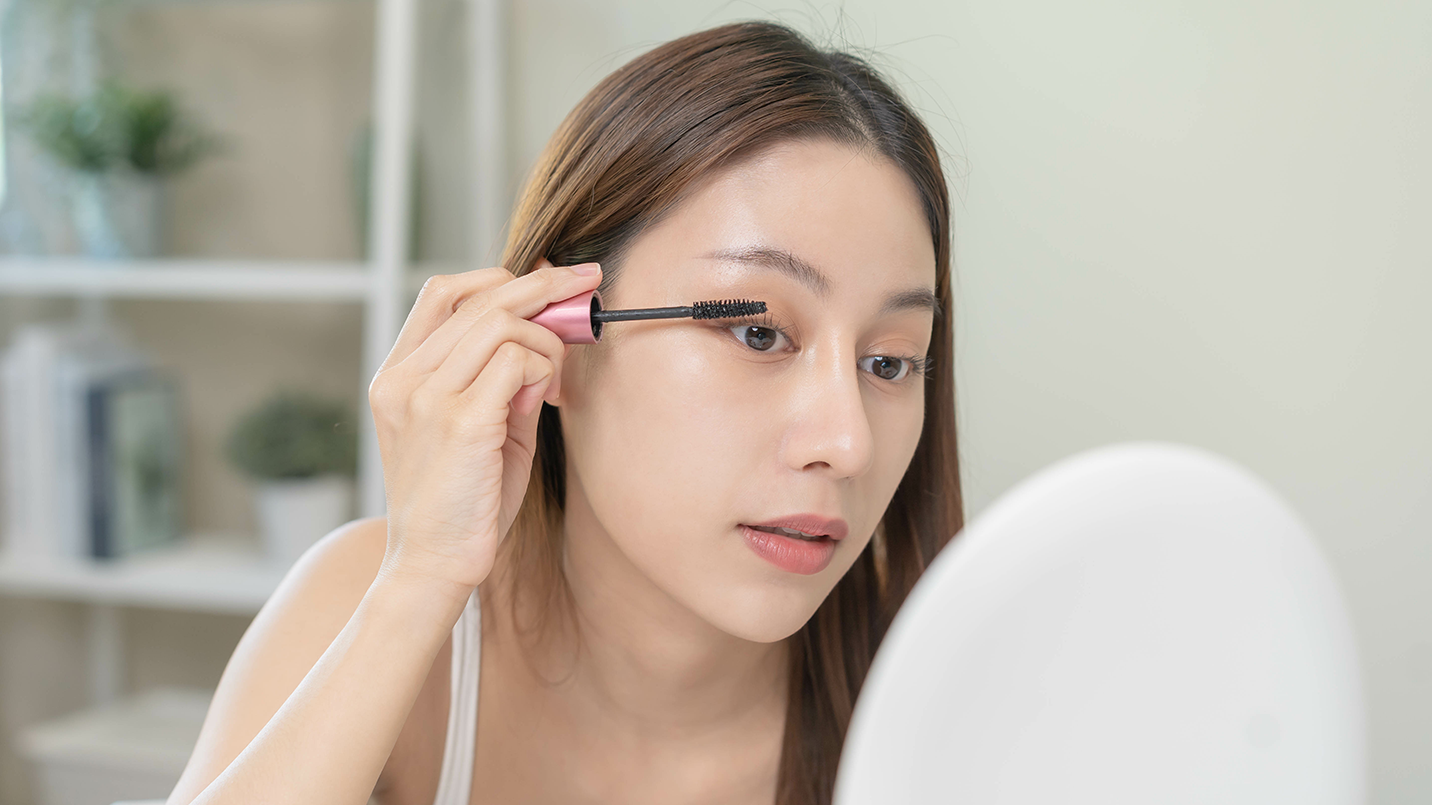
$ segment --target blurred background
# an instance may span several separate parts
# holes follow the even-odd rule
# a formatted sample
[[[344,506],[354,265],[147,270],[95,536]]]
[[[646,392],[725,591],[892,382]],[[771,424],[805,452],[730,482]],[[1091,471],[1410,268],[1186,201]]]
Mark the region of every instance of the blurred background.
[[[1432,316],[1432,5],[1386,0],[1353,3],[879,0],[792,4],[632,0],[0,0],[0,706],[0,805],[92,803],[165,794],[179,774],[225,662],[257,609],[298,553],[337,523],[383,510],[365,390],[426,276],[497,264],[505,220],[520,182],[562,117],[599,78],[659,42],[734,19],[779,19],[828,46],[865,54],[906,92],[940,140],[955,202],[956,367],[967,517],[1048,463],[1090,447],[1138,438],[1177,441],[1218,451],[1261,475],[1302,514],[1338,574],[1357,628],[1369,705],[1371,802],[1432,802]]]

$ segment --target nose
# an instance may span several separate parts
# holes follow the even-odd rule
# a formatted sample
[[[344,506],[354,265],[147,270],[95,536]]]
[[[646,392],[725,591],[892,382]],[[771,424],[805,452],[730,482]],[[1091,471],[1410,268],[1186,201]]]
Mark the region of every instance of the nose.
[[[857,362],[853,352],[830,347],[815,355],[795,380],[799,389],[785,448],[787,465],[798,470],[824,469],[836,479],[855,478],[868,470],[873,460],[874,438],[863,395]]]

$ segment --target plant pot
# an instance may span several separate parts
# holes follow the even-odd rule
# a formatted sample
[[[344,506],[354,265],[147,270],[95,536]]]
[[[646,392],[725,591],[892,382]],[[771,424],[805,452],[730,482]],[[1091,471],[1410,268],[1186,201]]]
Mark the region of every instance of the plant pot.
[[[167,211],[167,193],[163,180],[155,176],[130,170],[117,170],[103,173],[74,173],[73,211],[74,221],[82,252],[89,257],[105,259],[149,258],[160,255],[163,243],[163,228]]]
[[[256,490],[257,511],[265,554],[274,562],[286,566],[293,564],[303,553],[323,536],[352,519],[355,480],[347,476],[332,474],[300,479],[268,480],[260,482]]]

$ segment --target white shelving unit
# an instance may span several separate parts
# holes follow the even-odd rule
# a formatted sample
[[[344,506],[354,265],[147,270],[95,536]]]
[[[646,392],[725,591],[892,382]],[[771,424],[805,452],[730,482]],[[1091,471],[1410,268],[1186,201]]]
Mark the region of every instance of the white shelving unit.
[[[364,302],[372,293],[372,276],[365,264],[356,262],[198,260],[190,259],[98,262],[84,259],[0,256],[0,295],[38,295],[116,298],[182,299],[237,301],[299,301]]]
[[[0,589],[9,595],[67,599],[109,606],[133,606],[226,614],[250,615],[258,611],[289,568],[269,562],[246,542],[192,534],[183,544],[172,549],[153,551],[122,561],[108,563],[6,558],[0,561]]]
[[[408,265],[410,164],[414,111],[418,0],[377,0],[374,93],[375,113],[369,259],[363,262],[172,259],[133,261],[96,261],[79,258],[0,256],[0,295],[73,297],[93,311],[110,298],[354,303],[364,306],[362,378],[357,378],[364,401],[370,380],[387,355],[406,316],[408,301],[429,273],[453,273],[470,267],[442,265],[417,273]],[[121,608],[135,606],[234,614],[256,614],[288,568],[273,566],[251,551],[205,535],[189,535],[175,548],[114,562],[22,561],[0,557],[0,596],[22,596],[86,602],[90,605],[91,693],[96,702],[109,701],[122,691]],[[473,209],[470,254],[488,255],[503,222],[505,86],[504,0],[463,0],[467,5],[466,39],[470,118]],[[385,505],[380,457],[369,408],[360,404],[359,516],[382,515]]]

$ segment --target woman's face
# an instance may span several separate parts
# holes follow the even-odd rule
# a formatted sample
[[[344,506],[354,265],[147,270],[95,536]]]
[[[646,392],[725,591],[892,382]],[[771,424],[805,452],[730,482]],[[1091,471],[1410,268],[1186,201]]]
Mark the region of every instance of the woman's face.
[[[824,140],[784,142],[700,183],[673,214],[634,240],[605,308],[660,307],[736,298],[765,301],[769,318],[704,321],[690,318],[611,323],[598,344],[568,348],[559,400],[567,453],[569,555],[607,555],[628,563],[653,587],[726,633],[762,643],[785,639],[804,624],[869,542],[917,447],[924,415],[924,383],[916,358],[929,354],[936,269],[931,236],[916,190],[902,170],[878,155]],[[804,542],[743,527],[805,512],[845,522],[844,539]]]

